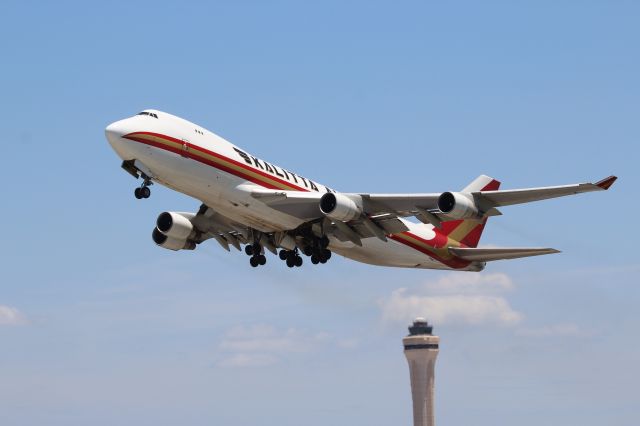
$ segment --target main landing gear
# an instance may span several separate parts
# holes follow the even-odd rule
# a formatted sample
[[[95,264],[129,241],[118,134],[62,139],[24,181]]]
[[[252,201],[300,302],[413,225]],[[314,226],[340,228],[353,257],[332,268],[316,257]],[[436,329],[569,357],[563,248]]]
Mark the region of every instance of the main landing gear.
[[[304,255],[311,256],[311,261],[314,265],[319,263],[324,264],[331,258],[331,251],[327,249],[329,243],[329,239],[325,236],[321,238],[313,240],[313,244],[309,246],[305,247]]]
[[[284,249],[279,252],[279,258],[285,262],[289,268],[302,266],[303,262],[303,258],[299,255],[297,247],[293,250],[284,250]]]
[[[150,197],[151,193],[149,186],[152,185],[152,181],[148,177],[144,177],[144,180],[141,186],[135,189],[134,192],[136,199],[145,199]]]
[[[260,265],[266,265],[266,258],[262,252],[262,246],[257,242],[252,244],[247,244],[245,247],[245,252],[250,258],[250,264],[252,267],[256,267]]]
[[[305,246],[304,250],[300,251],[297,247],[292,250],[282,249],[278,252],[278,257],[290,268],[302,266],[303,262],[301,254],[309,256],[313,264],[324,264],[331,258],[332,252],[328,250],[329,240],[326,236],[321,238],[315,238],[310,245]],[[255,242],[245,246],[244,250],[246,255],[250,256],[250,265],[253,267],[266,264],[266,258],[263,252],[263,248],[259,242]]]

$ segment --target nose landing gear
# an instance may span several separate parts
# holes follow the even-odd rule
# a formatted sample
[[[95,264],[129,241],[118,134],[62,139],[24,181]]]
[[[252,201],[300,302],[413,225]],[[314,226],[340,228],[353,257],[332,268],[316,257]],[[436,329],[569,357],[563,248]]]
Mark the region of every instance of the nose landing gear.
[[[151,193],[149,186],[153,184],[153,183],[150,178],[149,178],[145,176],[142,185],[134,190],[134,194],[137,200],[138,199],[145,199],[150,197]]]

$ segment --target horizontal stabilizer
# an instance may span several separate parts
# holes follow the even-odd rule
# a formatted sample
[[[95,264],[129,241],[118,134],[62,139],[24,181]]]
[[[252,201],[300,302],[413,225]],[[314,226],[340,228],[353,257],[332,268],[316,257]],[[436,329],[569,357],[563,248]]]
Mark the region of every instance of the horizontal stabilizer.
[[[450,247],[449,251],[455,256],[462,259],[472,261],[490,261],[512,259],[542,255],[547,254],[559,253],[558,250],[551,248],[470,248]]]

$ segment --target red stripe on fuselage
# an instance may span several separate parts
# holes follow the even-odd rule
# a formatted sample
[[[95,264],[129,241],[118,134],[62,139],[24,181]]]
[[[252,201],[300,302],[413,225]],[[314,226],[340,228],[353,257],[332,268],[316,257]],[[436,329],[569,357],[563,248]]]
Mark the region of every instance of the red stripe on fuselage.
[[[471,264],[471,262],[460,259],[456,257],[452,257],[451,259],[445,259],[441,257],[434,252],[416,243],[406,240],[394,235],[389,235],[388,237],[399,243],[403,244],[416,250],[445,265],[455,269],[461,269]],[[419,240],[426,244],[432,246],[432,243],[425,240],[412,233],[407,231],[402,233],[403,234]]]

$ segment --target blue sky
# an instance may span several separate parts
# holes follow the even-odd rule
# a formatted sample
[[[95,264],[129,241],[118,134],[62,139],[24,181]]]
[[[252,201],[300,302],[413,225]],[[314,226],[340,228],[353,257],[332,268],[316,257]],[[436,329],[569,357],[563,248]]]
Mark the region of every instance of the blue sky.
[[[409,318],[419,313],[434,321],[443,344],[437,367],[437,420],[439,425],[637,424],[640,345],[635,337],[640,326],[635,214],[639,210],[638,183],[640,6],[632,1],[444,2],[426,1],[388,2],[28,2],[4,1],[0,15],[0,133],[4,150],[0,301],[0,423],[9,425],[216,424],[300,425],[347,424],[411,424],[408,372],[401,345]],[[155,247],[149,237],[157,214],[165,210],[197,210],[199,202],[157,186],[150,200],[136,201],[131,194],[136,182],[122,171],[102,132],[108,123],[148,108],[156,108],[190,119],[266,159],[340,190],[364,192],[432,192],[459,189],[482,172],[500,179],[507,188],[580,182],[616,174],[621,177],[611,191],[508,208],[488,226],[481,244],[513,246],[552,246],[563,254],[492,264],[481,275],[377,268],[335,258],[326,266],[290,270],[272,257],[265,268],[251,269],[244,254],[224,252],[212,241],[191,252],[172,253]]]

